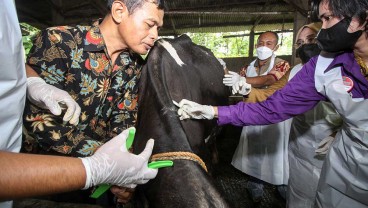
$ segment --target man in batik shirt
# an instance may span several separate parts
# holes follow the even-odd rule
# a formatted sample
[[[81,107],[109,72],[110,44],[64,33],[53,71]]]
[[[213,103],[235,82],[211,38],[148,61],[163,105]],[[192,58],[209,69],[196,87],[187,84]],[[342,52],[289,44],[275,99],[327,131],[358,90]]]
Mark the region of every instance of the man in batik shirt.
[[[130,126],[134,126],[137,110],[137,83],[143,61],[139,55],[126,52],[121,53],[113,64],[108,55],[104,40],[98,26],[98,21],[91,26],[82,26],[70,27],[66,26],[49,28],[41,32],[36,38],[34,45],[27,59],[27,65],[31,67],[48,83],[66,91],[71,95],[81,108],[80,120],[77,126],[64,124],[61,117],[51,114],[49,110],[42,109],[27,101],[24,116],[24,125],[28,131],[29,138],[34,138],[39,146],[38,150],[32,149],[44,153],[58,153],[81,157],[91,155],[97,147]],[[25,140],[27,147],[31,148],[28,144],[30,140]]]
[[[101,20],[95,22],[89,26],[78,26],[72,27],[66,26],[52,27],[40,32],[36,38],[26,62],[28,91],[40,91],[33,97],[28,97],[24,113],[24,134],[23,151],[36,153],[65,155],[77,157],[91,156],[99,146],[127,128],[134,125],[137,118],[137,84],[139,80],[143,61],[140,55],[146,54],[154,44],[158,37],[158,30],[163,24],[163,0],[130,0],[120,1],[108,0],[109,13]],[[57,115],[46,103],[53,99],[58,104],[60,96],[68,99],[60,99],[69,109],[72,104],[78,109],[71,119],[65,119],[65,109],[61,115]],[[70,195],[67,200],[79,201],[74,199],[78,195]],[[121,194],[124,190],[111,191],[115,194]]]

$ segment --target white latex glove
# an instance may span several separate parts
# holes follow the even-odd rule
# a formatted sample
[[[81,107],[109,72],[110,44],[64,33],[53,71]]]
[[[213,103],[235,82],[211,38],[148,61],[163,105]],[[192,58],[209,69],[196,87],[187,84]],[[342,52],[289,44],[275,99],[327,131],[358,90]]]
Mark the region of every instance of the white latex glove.
[[[70,124],[77,125],[79,122],[79,117],[81,112],[81,108],[75,101],[67,92],[56,87],[48,84],[40,77],[28,77],[27,80],[27,98],[34,104],[42,108],[50,110],[52,114],[57,115],[61,115],[62,109],[66,105],[67,110],[63,118],[64,123],[69,121]]]
[[[223,67],[223,69],[226,69],[227,68],[226,64],[221,58],[217,58],[217,59]]]
[[[154,144],[154,140],[152,139],[148,140],[145,149],[138,155],[130,153],[126,148],[126,140],[128,135],[129,129],[127,129],[103,145],[96,151],[94,155],[85,158],[81,158],[86,170],[86,183],[84,189],[101,184],[115,185],[130,188],[134,188],[138,184],[143,184],[156,177],[158,170],[154,169],[148,168],[148,161],[151,155]]]
[[[206,119],[210,120],[214,118],[214,116],[215,112],[213,107],[208,105],[201,105],[192,101],[191,101],[184,99],[179,102],[179,106],[178,115],[180,116],[180,120],[189,119],[187,118],[202,119]]]
[[[329,136],[325,138],[318,144],[318,148],[314,151],[319,155],[326,155],[329,149],[329,148],[334,140],[335,140],[335,137]]]
[[[229,74],[225,74],[223,79],[223,83],[225,86],[229,86],[232,87],[235,83],[239,82],[241,78],[245,78],[244,79],[246,78],[241,76],[237,73],[232,71],[229,71]]]
[[[245,77],[241,77],[240,81],[239,81],[232,86],[232,94],[234,94],[238,93],[242,95],[246,95],[250,93],[251,91],[251,85],[247,83],[246,84],[246,80]]]

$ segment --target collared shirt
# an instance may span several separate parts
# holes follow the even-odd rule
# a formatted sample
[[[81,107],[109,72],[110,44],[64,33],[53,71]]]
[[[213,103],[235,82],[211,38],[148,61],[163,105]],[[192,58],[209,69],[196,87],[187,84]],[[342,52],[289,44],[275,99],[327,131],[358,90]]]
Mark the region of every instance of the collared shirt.
[[[301,114],[311,109],[320,101],[326,101],[328,98],[318,92],[315,87],[315,70],[317,57],[313,57],[308,63],[304,65],[300,72],[293,77],[283,89],[276,92],[265,101],[258,103],[248,103],[240,102],[236,105],[228,106],[218,106],[218,124],[221,125],[230,124],[238,126],[251,125],[262,125],[276,123],[287,119],[299,114]],[[326,70],[340,70],[333,67],[341,66],[342,76],[346,76],[353,80],[354,84],[352,91],[350,93],[353,98],[368,98],[368,82],[361,72],[360,67],[355,60],[353,52],[349,52],[337,55],[333,61]]]
[[[24,125],[27,130],[26,137],[23,145],[26,151],[37,152],[37,146],[42,153],[71,155],[75,156],[87,156],[93,154],[96,148],[130,126],[135,126],[137,114],[137,83],[140,77],[143,60],[139,55],[127,52],[122,52],[113,64],[109,55],[97,21],[91,26],[78,26],[74,27],[64,26],[48,28],[40,33],[36,38],[32,49],[28,57],[27,62],[47,83],[57,87],[69,93],[81,107],[81,113],[78,126],[63,124],[62,117],[53,115],[49,110],[42,109],[32,104],[27,102],[24,114]]]

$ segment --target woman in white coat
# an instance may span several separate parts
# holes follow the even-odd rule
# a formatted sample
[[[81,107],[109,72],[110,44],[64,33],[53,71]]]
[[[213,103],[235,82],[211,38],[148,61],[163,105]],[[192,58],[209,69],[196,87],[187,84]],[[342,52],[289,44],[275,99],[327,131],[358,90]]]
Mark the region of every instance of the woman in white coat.
[[[291,126],[289,142],[289,176],[287,196],[287,207],[292,208],[312,208],[313,206],[320,174],[324,159],[329,146],[333,140],[337,130],[341,127],[342,121],[330,102],[321,101],[315,108],[293,118]],[[303,65],[309,61],[313,57],[318,55],[320,51],[316,42],[316,36],[321,27],[321,23],[311,23],[300,28],[296,36],[296,41],[295,45],[296,51],[296,57],[300,58],[302,62],[294,67],[291,71],[289,76],[289,80],[293,78],[295,74],[301,70]]]

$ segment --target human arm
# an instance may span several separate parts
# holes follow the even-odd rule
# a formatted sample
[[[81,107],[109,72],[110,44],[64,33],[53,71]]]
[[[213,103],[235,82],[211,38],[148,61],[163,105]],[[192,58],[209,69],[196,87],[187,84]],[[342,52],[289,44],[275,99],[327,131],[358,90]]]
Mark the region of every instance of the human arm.
[[[31,67],[27,64],[25,64],[26,68],[25,66],[26,70],[26,73],[27,77],[39,77],[39,76],[36,71],[31,68],[33,67]]]
[[[23,142],[23,148],[29,151],[33,152],[30,145],[37,145],[39,149],[34,151],[43,153],[47,152],[47,154],[67,155],[75,157],[83,157],[92,155],[98,146],[102,144],[99,140],[92,138],[83,131],[86,125],[82,124],[77,125],[77,126],[66,123],[62,120],[62,117],[51,114],[49,110],[42,109],[26,100],[26,105],[24,110],[23,117],[24,134],[28,135]]]
[[[77,102],[65,91],[53,86],[46,83],[42,78],[38,77],[27,77],[27,96],[28,100],[39,107],[50,110],[52,114],[57,116],[62,114],[62,110],[66,108],[66,111],[63,117],[63,122],[68,122],[73,125],[77,125],[79,121],[79,117],[81,112],[81,109]],[[27,68],[30,68],[27,64]]]
[[[2,151],[0,151],[0,167],[2,170],[0,180],[0,201],[33,196],[46,195],[80,189],[84,187],[86,179],[85,170],[81,160],[78,158],[51,156],[31,154],[13,153]]]
[[[64,90],[56,87],[47,83],[41,79],[39,75],[29,64],[25,64],[26,68],[27,80],[27,98],[33,103],[38,106],[43,108],[48,109],[55,115],[60,115],[65,108],[65,112],[66,111],[63,117],[64,122],[69,122],[74,125],[77,125],[79,121],[80,111],[80,107],[76,101]],[[39,67],[40,62],[34,60],[39,60],[42,52],[42,57],[44,54],[42,49],[34,46],[27,61],[33,63],[33,66],[43,69],[45,67]],[[38,38],[35,44],[40,45],[39,41],[47,34],[44,32],[39,34]],[[48,45],[49,44],[44,43],[45,47],[45,51],[52,51],[47,48],[52,48],[52,44]],[[57,64],[62,68],[68,68],[63,64]],[[39,74],[43,71],[38,70]],[[62,60],[60,63],[64,63]],[[46,61],[42,63],[45,64]]]
[[[119,186],[134,187],[138,184],[145,183],[157,175],[157,169],[152,169],[148,168],[148,161],[152,151],[154,143],[152,139],[148,141],[146,147],[142,153],[137,155],[128,152],[125,145],[129,128],[99,148],[93,156],[82,158],[40,155],[16,153],[12,153],[0,151],[0,166],[2,170],[0,181],[0,201],[18,198],[43,195],[81,189],[90,187],[101,184],[114,184]]]
[[[251,85],[247,83],[246,78],[242,76],[241,76],[235,72],[229,71],[228,73],[224,75],[223,81],[223,85],[232,87],[232,94],[236,94],[238,93],[244,95],[246,95],[250,93],[251,89]]]
[[[119,203],[125,204],[129,202],[133,195],[135,190],[135,188],[129,188],[116,186],[112,186],[110,189],[110,190],[114,195],[116,199],[116,202]]]
[[[266,88],[254,88],[252,87],[251,91],[244,99],[243,98],[244,102],[253,103],[260,102],[265,100],[270,96],[276,91],[282,88],[287,84],[289,72],[287,72],[281,79],[277,81],[273,84]]]
[[[269,86],[274,84],[283,77],[289,71],[290,67],[289,63],[288,62],[281,59],[276,58],[275,61],[276,62],[273,68],[269,71],[267,75],[263,75],[254,77],[247,77],[247,83],[252,85],[252,87],[258,88],[262,88],[266,86]]]
[[[303,113],[312,108],[321,100],[326,100],[325,97],[316,91],[314,83],[314,73],[315,63],[310,63],[307,68],[298,73],[284,88],[276,92],[265,101],[258,103],[248,103],[240,102],[236,105],[228,106],[220,106],[214,107],[214,117],[218,116],[218,125],[230,124],[238,126],[253,125],[262,125],[276,123],[287,119],[293,116]],[[191,105],[183,105],[182,110],[177,112],[182,112],[181,119],[192,118],[192,114],[199,115],[205,113],[204,109],[209,109],[209,107],[202,108],[202,105],[196,104],[192,104],[196,108],[191,108]]]
[[[269,75],[260,75],[262,76],[252,77],[247,77],[247,83],[252,85],[252,87],[259,88],[271,85],[277,81],[274,77],[275,76]]]
[[[315,66],[315,62],[310,62],[309,64],[305,65],[301,71],[281,89],[277,91],[266,100],[258,103],[248,103],[240,102],[236,105],[230,106],[218,106],[218,125],[231,124],[236,126],[253,125],[263,125],[277,123],[307,111],[315,106],[320,100],[324,101],[328,98],[317,92],[315,87],[314,72]]]

